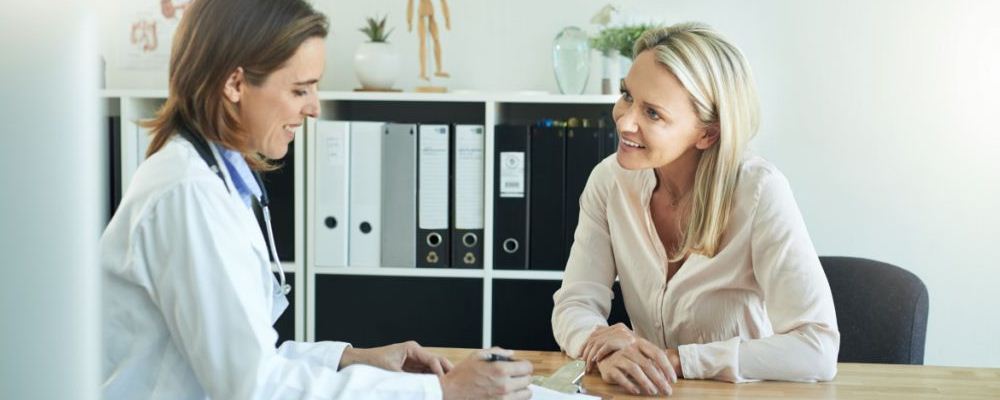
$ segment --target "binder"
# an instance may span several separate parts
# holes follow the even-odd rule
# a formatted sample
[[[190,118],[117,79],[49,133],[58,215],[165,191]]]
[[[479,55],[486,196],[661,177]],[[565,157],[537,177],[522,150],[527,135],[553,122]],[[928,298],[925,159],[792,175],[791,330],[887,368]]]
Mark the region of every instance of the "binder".
[[[484,127],[480,125],[455,125],[454,138],[453,164],[454,168],[452,238],[451,266],[455,268],[483,268],[483,254],[485,165],[484,150],[485,142]]]
[[[314,164],[315,205],[314,225],[315,251],[316,265],[326,267],[343,267],[348,265],[348,235],[347,231],[348,213],[348,186],[350,170],[349,154],[351,136],[349,123],[344,121],[315,120],[315,145],[311,159]]]
[[[136,142],[137,146],[136,152],[137,156],[137,166],[141,164],[146,158],[146,153],[149,147],[151,140],[151,131],[147,128],[141,127],[140,125],[136,125],[138,129],[137,134],[137,138]]]
[[[270,209],[273,234],[279,260],[283,262],[295,262],[295,206],[295,159],[302,156],[296,154],[294,143],[289,143],[286,156],[280,160],[280,168],[262,174],[262,181],[270,196]]]
[[[349,239],[349,266],[377,267],[381,265],[381,205],[382,136],[384,123],[380,122],[351,122],[350,165]]]
[[[416,212],[417,158],[416,135],[417,125],[388,123],[384,126],[382,137],[382,226],[381,245],[382,265],[388,267],[416,267],[416,245],[417,237]]]
[[[122,138],[121,154],[122,196],[126,192],[137,169],[141,162],[145,160],[145,151],[148,147],[149,141],[149,130],[140,126],[140,121],[130,121],[128,130],[124,130],[131,139],[130,144],[126,145],[127,141]]]
[[[532,195],[528,186],[528,127],[523,125],[496,125],[494,137],[494,182],[496,186],[493,195],[494,212],[493,217],[493,259],[494,269],[528,269],[528,200]]]
[[[566,228],[564,236],[566,245],[565,250],[567,259],[572,245],[579,217],[579,201],[591,172],[598,163],[603,159],[602,148],[602,141],[606,136],[604,132],[595,127],[571,127],[566,130],[566,161],[565,180],[566,190],[565,213]]]
[[[109,137],[108,146],[110,175],[108,176],[109,180],[109,206],[107,218],[108,223],[113,216],[119,205],[123,195],[122,186],[122,160],[120,148],[121,148],[121,118],[117,116],[108,117],[108,131]]]
[[[618,137],[615,126],[613,122],[608,122],[610,123],[604,124],[599,129],[603,134],[602,151],[603,155],[602,159],[617,152],[618,144]]]
[[[565,195],[565,128],[556,126],[534,126],[531,130],[529,148],[529,188],[531,195],[529,202],[529,269],[555,270],[564,269],[566,259],[564,206],[566,202]]]
[[[417,199],[418,213],[416,267],[434,268],[448,267],[450,263],[450,241],[449,218],[450,214],[449,199],[449,182],[450,130],[448,125],[437,125],[425,124],[418,127],[418,152],[417,156],[418,166]]]

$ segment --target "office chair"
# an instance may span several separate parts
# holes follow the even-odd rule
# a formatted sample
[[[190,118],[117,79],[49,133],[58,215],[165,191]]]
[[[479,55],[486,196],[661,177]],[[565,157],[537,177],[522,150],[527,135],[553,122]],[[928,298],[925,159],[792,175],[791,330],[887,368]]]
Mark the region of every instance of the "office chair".
[[[923,365],[928,312],[928,292],[925,285],[916,275],[896,266],[868,259],[847,257],[820,257],[820,261],[828,279],[834,300],[841,338],[838,362],[849,362]]]

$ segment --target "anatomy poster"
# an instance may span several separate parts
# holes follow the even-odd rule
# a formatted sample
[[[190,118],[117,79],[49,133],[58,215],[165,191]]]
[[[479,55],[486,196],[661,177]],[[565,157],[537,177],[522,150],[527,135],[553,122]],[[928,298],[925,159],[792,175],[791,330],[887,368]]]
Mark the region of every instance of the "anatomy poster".
[[[185,10],[189,5],[191,0],[121,0],[123,26],[119,31],[121,67],[125,69],[163,69],[168,65],[173,34]]]

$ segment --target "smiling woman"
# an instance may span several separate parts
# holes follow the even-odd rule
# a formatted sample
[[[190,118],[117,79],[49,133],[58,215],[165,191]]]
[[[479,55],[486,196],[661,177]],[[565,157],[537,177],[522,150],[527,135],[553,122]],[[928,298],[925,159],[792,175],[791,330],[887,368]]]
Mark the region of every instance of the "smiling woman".
[[[315,117],[320,113],[316,87],[325,64],[324,51],[324,41],[320,38],[310,38],[303,42],[294,55],[279,69],[270,74],[260,86],[247,83],[244,68],[238,67],[226,81],[224,92],[225,98],[235,104],[239,104],[238,113],[244,128],[248,133],[252,150],[270,159],[280,159],[286,154],[288,145],[294,138],[295,131],[302,126],[307,116]]]
[[[771,163],[744,152],[758,125],[758,101],[749,65],[737,48],[712,29],[700,24],[682,24],[646,31],[634,45],[637,56],[622,85],[622,93],[612,112],[621,141],[618,151],[595,168],[580,199],[580,219],[561,288],[555,293],[552,323],[556,340],[567,353],[596,366],[605,380],[619,384],[636,394],[670,393],[676,378],[742,381],[765,379],[805,381],[831,380],[836,373],[839,333],[830,289],[786,179]],[[607,326],[614,281],[617,277],[632,326]]]
[[[312,10],[308,5],[287,1],[261,6],[259,1],[233,1],[227,2],[195,1],[182,20],[174,39],[170,62],[168,99],[152,121],[145,123],[153,131],[147,157],[157,152],[181,129],[187,129],[209,141],[239,152],[254,170],[265,170],[271,168],[261,156],[277,159],[284,157],[289,139],[285,129],[300,126],[306,116],[318,114],[317,84],[324,68],[324,39],[328,30],[326,17]],[[237,7],[241,12],[232,12],[227,6]]]

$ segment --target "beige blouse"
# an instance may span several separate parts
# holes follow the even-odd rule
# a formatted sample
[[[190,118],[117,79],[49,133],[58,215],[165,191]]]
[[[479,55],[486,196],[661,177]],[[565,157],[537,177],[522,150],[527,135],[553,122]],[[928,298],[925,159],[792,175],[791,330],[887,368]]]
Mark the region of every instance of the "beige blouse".
[[[621,167],[613,154],[594,169],[580,200],[580,216],[561,289],[555,293],[552,322],[555,339],[570,356],[578,358],[590,333],[599,326],[606,326],[613,294],[611,288],[616,278],[620,280],[624,303],[636,334],[663,348],[678,348],[683,374],[687,379],[715,379],[736,382],[764,379],[802,381],[831,380],[836,374],[839,334],[830,288],[787,181],[775,167],[760,157],[747,158],[742,164],[731,213],[719,253],[710,259],[693,253],[668,283],[666,279],[667,255],[653,225],[648,205],[657,180],[652,169],[630,171]]]

